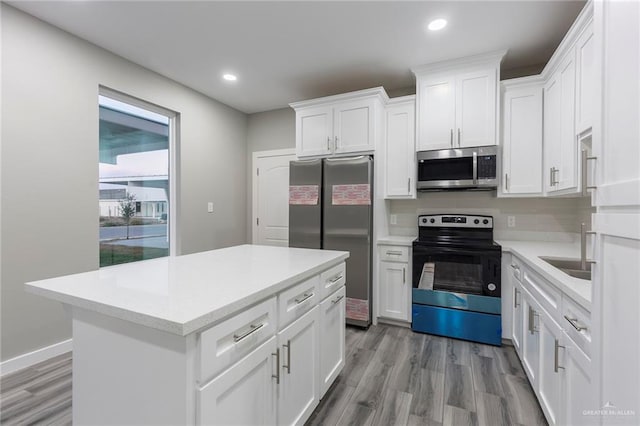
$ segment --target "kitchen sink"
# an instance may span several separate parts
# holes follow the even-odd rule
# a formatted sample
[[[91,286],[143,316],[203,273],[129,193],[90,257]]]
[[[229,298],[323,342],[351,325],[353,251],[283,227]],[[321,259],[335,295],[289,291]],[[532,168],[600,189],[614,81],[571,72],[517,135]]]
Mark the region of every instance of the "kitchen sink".
[[[570,258],[550,257],[541,256],[539,258],[565,273],[573,277],[586,280],[591,280],[591,264],[587,262],[586,269],[581,269],[581,260],[579,259]]]

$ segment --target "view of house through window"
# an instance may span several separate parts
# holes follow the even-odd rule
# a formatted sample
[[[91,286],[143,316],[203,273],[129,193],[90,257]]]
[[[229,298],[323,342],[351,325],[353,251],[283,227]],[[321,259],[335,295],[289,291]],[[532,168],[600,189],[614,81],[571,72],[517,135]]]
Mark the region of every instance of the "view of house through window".
[[[99,96],[99,157],[100,267],[160,257],[169,255],[169,117],[103,96]]]

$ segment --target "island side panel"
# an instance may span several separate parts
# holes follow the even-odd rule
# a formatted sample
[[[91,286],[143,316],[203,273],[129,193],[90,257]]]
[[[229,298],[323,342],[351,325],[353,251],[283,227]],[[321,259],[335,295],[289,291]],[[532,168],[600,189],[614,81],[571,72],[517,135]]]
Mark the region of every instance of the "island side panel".
[[[78,308],[73,309],[73,424],[149,425],[195,425],[195,381],[194,374],[195,352],[195,334],[183,337]]]

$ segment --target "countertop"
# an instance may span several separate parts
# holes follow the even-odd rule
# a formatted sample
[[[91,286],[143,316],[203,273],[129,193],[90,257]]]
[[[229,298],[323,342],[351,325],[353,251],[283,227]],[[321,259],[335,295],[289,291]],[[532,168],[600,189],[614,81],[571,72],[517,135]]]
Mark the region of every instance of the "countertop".
[[[348,252],[251,245],[242,245],[228,248],[174,257],[168,257],[107,267],[95,271],[26,283],[26,291],[67,304],[157,329],[184,336],[216,322],[235,312],[271,296],[292,285],[343,261],[350,256]]]
[[[591,312],[591,281],[575,278],[568,275],[540,259],[539,256],[546,256],[572,258],[580,258],[580,248],[579,243],[552,242],[534,241],[497,240],[496,242],[501,245],[504,252],[510,252],[525,262],[530,268],[534,270],[580,305]]]
[[[388,236],[382,237],[377,239],[377,244],[379,245],[386,244],[393,245],[412,246],[413,241],[418,237],[416,236]]]

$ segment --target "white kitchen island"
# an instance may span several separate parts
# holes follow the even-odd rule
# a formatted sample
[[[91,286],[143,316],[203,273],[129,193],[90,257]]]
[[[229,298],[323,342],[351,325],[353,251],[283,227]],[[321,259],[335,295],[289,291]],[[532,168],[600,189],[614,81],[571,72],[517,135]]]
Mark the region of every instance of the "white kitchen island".
[[[27,283],[27,291],[62,302],[71,310],[73,325],[73,424],[172,424],[303,424],[344,366],[345,264],[348,252],[245,245],[229,248],[175,257],[169,257],[108,267],[95,271]]]

